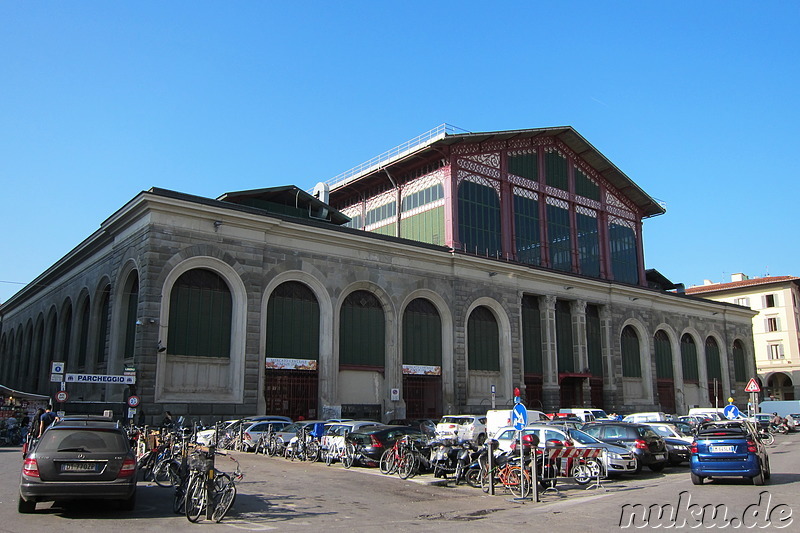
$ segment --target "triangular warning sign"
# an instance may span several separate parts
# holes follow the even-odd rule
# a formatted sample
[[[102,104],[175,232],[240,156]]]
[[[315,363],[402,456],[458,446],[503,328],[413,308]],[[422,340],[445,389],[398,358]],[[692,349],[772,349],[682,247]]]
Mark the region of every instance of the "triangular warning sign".
[[[744,389],[745,392],[752,393],[759,392],[762,390],[761,389],[758,383],[755,378],[751,378]]]

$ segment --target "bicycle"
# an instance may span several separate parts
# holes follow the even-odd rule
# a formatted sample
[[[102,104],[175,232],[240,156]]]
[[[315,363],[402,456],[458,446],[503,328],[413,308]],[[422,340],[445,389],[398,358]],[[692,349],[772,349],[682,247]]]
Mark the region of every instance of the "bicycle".
[[[207,517],[216,522],[220,522],[231,508],[236,496],[236,482],[243,477],[238,461],[231,456],[228,457],[236,463],[236,470],[231,474],[217,470],[214,465],[214,454],[226,455],[209,449],[208,451],[198,450],[191,456],[190,465],[191,473],[188,478],[184,492],[184,508],[187,519],[192,522],[198,522],[204,510]]]
[[[528,468],[522,468],[519,463],[519,459],[515,457],[513,458],[500,455],[496,459],[496,464],[490,472],[483,463],[480,475],[481,487],[484,493],[488,493],[490,485],[498,481],[507,490],[511,492],[515,497],[526,498],[529,494],[532,486],[530,473]]]
[[[324,452],[324,457],[326,465],[329,466],[336,460],[344,463],[344,458],[347,452],[346,439],[347,432],[343,435],[329,436],[329,446]]]

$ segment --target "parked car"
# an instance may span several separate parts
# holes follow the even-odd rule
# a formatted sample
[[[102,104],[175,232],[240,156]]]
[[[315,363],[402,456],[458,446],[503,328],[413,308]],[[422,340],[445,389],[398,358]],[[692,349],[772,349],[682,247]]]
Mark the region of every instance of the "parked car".
[[[475,415],[445,415],[436,426],[436,439],[450,439],[474,441],[480,446],[485,442],[487,434],[487,430],[486,426],[487,420],[485,416]]]
[[[32,451],[25,458],[20,478],[18,508],[19,513],[31,513],[36,511],[36,502],[93,499],[118,500],[124,510],[134,510],[136,497],[137,463],[126,431],[110,419],[84,418],[75,417],[54,424],[47,428]]]
[[[644,466],[655,472],[661,472],[668,463],[668,454],[666,444],[663,438],[651,428],[644,424],[640,424],[620,422],[592,422],[582,426],[582,431],[598,439],[611,444],[625,447],[633,453],[637,460],[637,473]]]
[[[386,449],[391,448],[399,438],[409,434],[412,438],[423,440],[427,438],[418,428],[407,426],[383,426],[350,433],[345,437],[348,442],[352,442],[357,445],[362,458],[359,458],[359,463],[366,466],[374,466],[378,464],[382,455]]]
[[[549,421],[538,422],[538,424],[550,425],[558,427],[575,429],[579,429],[585,424],[578,419],[557,418]]]
[[[610,418],[604,410],[595,408],[563,408],[558,411],[561,413],[574,414],[584,422],[588,422],[596,420],[606,419]]]
[[[772,417],[773,415],[769,413],[758,413],[760,414],[755,414],[753,418],[755,423],[763,430],[768,430],[771,424]]]
[[[754,485],[763,485],[771,476],[768,454],[764,445],[758,437],[758,430],[755,424],[746,420],[706,422],[698,428],[695,441],[691,447],[691,478],[694,485],[701,485],[706,478],[740,476],[751,481]]]
[[[623,418],[622,422],[643,423],[664,421],[668,420],[667,414],[662,412],[641,412],[628,415]]]
[[[243,433],[243,443],[247,451],[254,451],[255,447],[262,435],[271,430],[274,432],[280,431],[290,424],[291,422],[283,420],[260,420],[262,421],[255,422],[247,426]]]
[[[787,425],[790,431],[798,431],[800,424],[800,413],[793,413],[786,416]]]
[[[650,422],[646,424],[662,436],[682,440],[689,444],[693,443],[694,439],[692,426],[685,422]]]
[[[523,430],[523,435],[536,435],[539,440],[539,447],[543,448],[555,446],[562,446],[582,448],[601,448],[605,451],[601,456],[601,463],[604,475],[618,475],[626,473],[634,473],[638,467],[635,457],[628,449],[603,442],[578,429],[559,427],[546,423],[526,426]],[[494,438],[498,443],[499,448],[505,451],[510,450],[513,442],[518,441],[518,433],[513,427],[509,426],[498,431]]]
[[[232,435],[238,432],[240,428],[244,431],[254,423],[260,421],[283,421],[291,424],[291,418],[279,415],[256,415],[258,416],[247,417],[239,419],[227,420],[222,423],[219,431]],[[207,446],[213,443],[217,430],[215,427],[199,431],[195,437],[196,444]]]
[[[437,421],[432,419],[424,418],[422,419],[394,419],[389,421],[387,425],[394,425],[416,427],[420,429],[425,434],[432,437],[435,435],[436,429]]]
[[[332,439],[339,439],[343,445],[345,435],[354,432],[359,432],[370,428],[383,427],[384,424],[374,421],[357,421],[329,422],[325,424],[321,441],[321,445],[323,449],[327,449],[332,443]]]

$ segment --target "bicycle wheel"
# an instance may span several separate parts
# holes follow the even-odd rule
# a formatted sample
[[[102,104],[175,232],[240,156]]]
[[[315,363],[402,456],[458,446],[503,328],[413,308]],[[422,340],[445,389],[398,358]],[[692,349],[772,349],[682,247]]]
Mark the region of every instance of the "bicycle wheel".
[[[207,504],[207,492],[205,488],[204,477],[201,475],[193,475],[191,478],[186,490],[185,505],[185,515],[190,522],[197,522],[205,509]]]
[[[465,479],[468,485],[474,488],[480,487],[481,485],[480,474],[481,470],[477,468],[472,468],[467,470],[465,477]]]
[[[211,518],[216,522],[220,522],[230,509],[236,497],[236,490],[235,483],[228,477],[228,481],[218,494],[218,499]]]
[[[527,497],[531,489],[531,482],[529,473],[516,466],[514,466],[509,469],[506,480],[504,484],[511,492],[515,496],[521,498]]]
[[[179,465],[172,459],[166,459],[159,462],[152,471],[152,475],[153,479],[158,486],[166,488],[173,486],[175,480],[178,476]]]
[[[348,469],[352,467],[355,461],[355,457],[356,453],[355,446],[351,443],[347,443],[345,448],[345,452],[342,458],[342,462],[344,467]]]
[[[414,454],[410,453],[405,453],[398,458],[397,463],[397,474],[402,479],[407,479],[413,476],[416,472],[417,460]]]
[[[318,441],[311,441],[306,444],[305,451],[305,455],[304,459],[309,462],[315,462],[319,460],[320,450]]]
[[[379,464],[380,471],[384,474],[391,475],[396,471],[397,467],[397,456],[394,449],[390,448],[385,451],[382,455]]]
[[[490,475],[486,469],[482,468],[481,469],[478,476],[479,476],[480,487],[484,493],[489,493],[490,489],[490,485],[493,477],[494,477],[494,472]]]
[[[185,514],[185,486],[180,484],[176,485],[173,500],[173,512],[176,514]]]

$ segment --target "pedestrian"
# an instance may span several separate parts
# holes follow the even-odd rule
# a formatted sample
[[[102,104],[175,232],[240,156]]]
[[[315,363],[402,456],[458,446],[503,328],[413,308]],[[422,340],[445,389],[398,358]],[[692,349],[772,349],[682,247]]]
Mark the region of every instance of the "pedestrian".
[[[27,438],[28,433],[30,428],[30,416],[26,413],[22,419],[20,423],[21,440],[24,442]]]
[[[59,418],[52,411],[52,406],[48,405],[45,411],[40,418],[40,423],[38,435],[40,437],[49,426]]]
[[[31,440],[37,439],[39,435],[41,417],[45,412],[44,408],[39,407],[35,414],[31,421],[30,421],[28,433]]]

